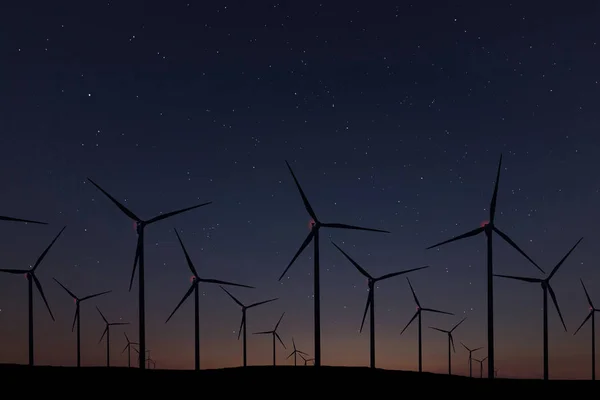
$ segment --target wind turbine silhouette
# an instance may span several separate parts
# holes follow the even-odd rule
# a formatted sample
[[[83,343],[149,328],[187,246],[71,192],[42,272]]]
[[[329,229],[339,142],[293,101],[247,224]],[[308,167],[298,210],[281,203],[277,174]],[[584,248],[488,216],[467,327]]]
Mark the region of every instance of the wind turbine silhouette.
[[[125,336],[127,343],[121,354],[125,352],[127,349],[128,361],[128,368],[131,368],[131,346],[135,345],[139,345],[139,343],[135,342],[131,342],[125,332],[123,332]]]
[[[100,314],[105,323],[105,329],[98,343],[101,343],[102,339],[106,336],[106,357],[107,367],[110,367],[110,327],[112,326],[125,325],[129,325],[129,322],[117,322],[109,323],[106,318],[96,305],[96,308]]]
[[[306,358],[301,354],[298,355],[302,358],[302,359],[304,362],[304,366],[307,366],[309,361],[314,361],[314,359],[312,358]]]
[[[449,315],[455,315],[452,313],[429,308],[422,308],[420,303],[412,286],[407,276],[407,281],[411,290],[413,297],[417,307],[416,312],[401,332],[400,335],[402,335],[406,329],[410,326],[413,321],[418,317],[418,367],[419,372],[422,372],[422,312],[428,312],[444,314]]]
[[[29,366],[34,366],[34,332],[33,309],[33,284],[35,284],[44,302],[53,321],[55,320],[43,290],[42,286],[35,273],[37,269],[51,248],[66,228],[66,226],[61,229],[61,230],[48,246],[38,258],[33,266],[29,269],[0,269],[0,272],[12,274],[24,274],[28,281],[28,299],[29,335],[29,351],[28,362]]]
[[[483,364],[487,357],[481,360],[475,359],[472,360],[478,362],[480,365],[480,378],[483,378]]]
[[[472,353],[479,350],[483,348],[484,347],[481,347],[473,349],[468,348],[464,343],[460,342],[463,347],[469,352],[469,363],[468,361],[469,369],[469,377],[472,378],[472,362],[473,358],[472,357]]]
[[[331,243],[348,259],[361,274],[367,278],[368,282],[368,289],[369,291],[361,325],[360,332],[362,331],[367,313],[370,309],[370,367],[375,369],[375,307],[374,300],[375,284],[380,281],[411,272],[427,268],[430,266],[418,267],[398,272],[390,273],[384,275],[377,278],[372,276],[336,244],[332,241]]]
[[[49,223],[32,220],[17,218],[5,216],[0,216],[0,220],[3,221],[20,222],[27,223],[45,225],[49,225],[47,224]]]
[[[444,333],[446,333],[448,338],[448,366],[449,370],[448,374],[451,375],[451,357],[452,351],[455,352],[455,347],[452,332],[467,319],[465,317],[450,330],[445,330],[434,327],[428,327],[430,328],[438,331]]]
[[[275,298],[251,304],[248,306],[245,305],[224,288],[220,286],[223,291],[241,307],[242,311],[242,317],[239,331],[238,332],[238,340],[240,339],[240,335],[243,330],[243,366],[246,367],[247,365],[247,344],[246,335],[247,325],[246,318],[247,310],[273,301],[278,300],[278,298]]]
[[[76,307],[72,327],[72,332],[77,324],[76,341],[77,341],[76,348],[76,353],[77,367],[81,367],[81,358],[80,335],[81,331],[80,326],[80,308],[81,302],[112,292],[111,290],[98,293],[87,296],[80,298],[78,297],[59,281],[55,278],[52,279],[57,283],[72,297],[75,302]]]
[[[249,288],[253,288],[252,286],[244,285],[220,280],[201,278],[198,274],[188,253],[176,229],[174,229],[176,235],[183,251],[189,268],[192,274],[190,287],[165,322],[166,324],[189,296],[194,292],[194,313],[195,343],[195,369],[196,371],[200,370],[200,354],[199,331],[199,283],[209,283],[242,287]]]
[[[285,312],[283,312],[281,316],[274,329],[270,331],[265,331],[253,333],[256,335],[261,334],[270,334],[272,335],[273,357],[273,366],[276,366],[276,344],[275,339],[277,338],[285,350],[287,348],[277,332],[277,330],[285,314]]]
[[[596,309],[593,304],[591,299],[583,282],[584,281],[580,279],[583,288],[588,302],[589,308],[589,313],[574,333],[575,336],[578,332],[586,323],[591,317],[592,349],[592,380],[595,380],[595,352],[596,354],[595,345],[595,312],[600,312],[600,309]]]
[[[494,276],[531,283],[540,283],[543,290],[543,358],[544,380],[549,380],[548,336],[548,292],[549,292],[557,311],[565,331],[566,333],[568,331],[558,304],[555,293],[550,284],[550,281],[568,257],[584,238],[580,238],[564,257],[563,257],[553,269],[547,278],[543,279],[496,274]]]
[[[138,324],[139,346],[141,351],[145,352],[146,347],[145,332],[145,267],[144,234],[146,226],[150,225],[154,223],[174,216],[197,208],[211,204],[213,202],[208,202],[159,215],[147,220],[143,220],[127,208],[92,180],[88,177],[87,180],[91,183],[119,208],[124,214],[134,221],[138,236],[131,278],[130,280],[129,291],[131,291],[135,274],[136,268],[139,262],[138,285]],[[145,364],[142,359],[139,366],[140,369],[145,369]]]
[[[138,354],[138,359],[141,360],[142,363],[146,364],[147,360],[151,357],[149,356],[150,350],[146,350],[145,353],[149,355],[146,357],[142,357],[142,356],[139,350],[134,347],[133,346],[134,352],[135,350]]]
[[[311,230],[306,238],[284,271],[279,278],[279,282],[283,278],[294,262],[308,245],[313,241],[314,257],[313,255],[314,267],[313,275],[314,283],[314,338],[315,358],[314,365],[318,368],[321,364],[321,351],[320,328],[320,271],[319,240],[319,228],[332,228],[358,230],[375,232],[390,233],[389,231],[362,227],[339,223],[324,223],[319,220],[300,185],[289,163],[286,161],[287,166],[297,187],[307,212],[311,218],[310,226]]]
[[[297,366],[297,355],[301,355],[300,356],[304,355],[308,356],[308,354],[299,350],[296,348],[294,338],[292,337],[293,346],[293,350],[288,356],[286,359],[288,359],[293,356],[294,356],[294,366]]]
[[[493,273],[493,248],[492,244],[493,232],[497,233],[501,238],[526,258],[537,268],[543,273],[544,272],[511,238],[495,226],[495,217],[498,189],[502,160],[502,155],[500,155],[493,194],[490,205],[489,221],[485,222],[478,228],[452,238],[428,247],[427,249],[435,248],[454,241],[475,236],[481,233],[485,233],[487,240],[487,312],[488,368],[488,378],[493,380],[494,359],[494,328]]]

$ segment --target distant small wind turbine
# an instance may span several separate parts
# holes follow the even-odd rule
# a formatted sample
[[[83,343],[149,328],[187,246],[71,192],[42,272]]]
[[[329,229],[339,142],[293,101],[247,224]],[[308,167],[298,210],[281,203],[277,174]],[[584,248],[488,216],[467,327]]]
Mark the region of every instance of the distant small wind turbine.
[[[128,359],[128,367],[131,368],[131,349],[133,345],[139,345],[139,343],[135,342],[131,342],[125,332],[124,333],[127,343],[121,354],[127,351]]]
[[[301,355],[300,356],[304,355],[308,356],[308,354],[299,350],[296,348],[294,338],[292,337],[293,346],[293,350],[288,356],[286,359],[288,359],[293,356],[294,356],[294,366],[297,366],[297,355]]]
[[[489,221],[484,222],[481,226],[468,232],[428,247],[427,249],[435,248],[451,242],[475,236],[481,233],[485,233],[487,241],[487,316],[488,378],[493,380],[494,356],[494,308],[493,285],[493,232],[497,234],[507,243],[521,254],[543,273],[545,272],[506,234],[496,227],[495,222],[496,207],[502,161],[502,155],[500,155],[492,199],[491,200],[489,210]]]
[[[141,219],[92,180],[88,177],[87,180],[95,186],[99,190],[127,216],[134,221],[138,237],[129,288],[130,292],[132,287],[136,269],[139,261],[138,286],[138,324],[139,346],[141,351],[145,352],[146,347],[145,332],[145,264],[144,237],[145,227],[154,223],[174,216],[191,210],[211,204],[213,202],[206,202],[182,209],[158,215],[153,218],[146,220]],[[145,364],[142,359],[139,366],[140,369],[145,369]]]
[[[274,329],[270,331],[265,331],[253,333],[256,335],[261,334],[270,334],[272,335],[273,357],[273,366],[276,366],[276,343],[275,339],[277,338],[285,350],[287,348],[277,332],[277,330],[285,314],[285,312],[283,312]]]
[[[480,378],[483,378],[483,364],[487,357],[485,358],[481,359],[483,360],[474,359],[472,360],[478,362],[480,365]]]
[[[429,308],[422,308],[420,303],[412,286],[407,276],[407,280],[417,307],[416,312],[408,323],[401,332],[400,335],[409,327],[416,317],[418,317],[418,367],[419,372],[422,372],[422,312],[428,312],[444,314],[449,315],[455,315],[452,313]]]
[[[314,359],[315,358],[306,358],[301,354],[298,355],[302,358],[302,359],[304,362],[304,366],[308,366],[308,362],[309,362],[313,361],[314,364]]]
[[[103,338],[106,336],[106,359],[107,367],[110,367],[110,327],[112,326],[125,325],[129,325],[129,322],[117,322],[109,323],[106,318],[96,305],[96,308],[100,314],[105,323],[105,329],[98,343],[101,343]]]
[[[369,291],[361,325],[360,332],[362,331],[367,313],[370,309],[370,367],[375,369],[375,306],[374,302],[375,286],[377,282],[418,270],[428,268],[429,266],[418,267],[398,272],[390,273],[384,275],[377,278],[373,277],[336,244],[332,240],[332,243],[362,275],[366,277],[368,281],[368,289]]]
[[[44,302],[53,321],[55,320],[43,290],[42,286],[35,273],[37,269],[51,248],[66,228],[66,226],[61,229],[61,230],[46,249],[42,253],[38,258],[33,266],[29,269],[0,269],[0,272],[12,274],[24,274],[28,281],[29,334],[29,358],[28,362],[29,366],[34,366],[34,332],[33,309],[33,284],[35,284]]]
[[[315,358],[314,365],[317,367],[321,366],[321,343],[320,320],[320,267],[319,244],[319,232],[320,228],[330,228],[356,230],[386,233],[391,233],[388,231],[362,227],[352,225],[337,223],[327,223],[321,222],[310,204],[295,175],[289,163],[285,161],[302,199],[307,213],[311,216],[310,227],[310,232],[278,280],[281,281],[294,262],[309,244],[313,241],[313,248],[314,252],[313,259],[314,266],[313,271],[314,293],[314,338]]]
[[[448,338],[448,367],[449,371],[448,374],[451,375],[451,357],[452,351],[455,352],[455,347],[452,332],[467,319],[465,317],[450,330],[445,330],[434,327],[430,327],[430,328],[438,331],[444,333],[446,333]]]
[[[566,333],[568,331],[558,304],[555,293],[550,284],[550,281],[568,257],[574,250],[582,240],[584,238],[580,238],[564,257],[563,257],[553,269],[548,277],[544,279],[538,278],[532,278],[507,275],[494,274],[494,276],[516,280],[531,283],[540,283],[543,291],[543,356],[544,380],[549,380],[549,367],[548,344],[548,294],[549,292]]]
[[[580,325],[574,333],[575,336],[578,332],[586,323],[591,317],[591,332],[592,336],[591,340],[592,352],[591,350],[592,358],[592,380],[595,380],[595,375],[596,370],[595,365],[596,352],[595,347],[595,312],[600,312],[600,309],[596,309],[593,304],[591,299],[583,282],[584,281],[580,279],[583,288],[588,302],[589,308],[589,312],[587,316]]]
[[[469,368],[469,377],[472,378],[472,362],[473,358],[472,357],[472,353],[479,350],[483,348],[483,347],[476,348],[472,349],[468,348],[463,342],[460,342],[463,347],[469,352],[469,358],[468,362]]]
[[[17,218],[5,216],[0,216],[0,220],[3,221],[19,222],[36,224],[45,225],[49,225],[47,224],[49,223],[32,220]]]
[[[98,293],[79,298],[65,286],[59,281],[55,278],[53,278],[55,282],[59,284],[71,297],[75,302],[76,307],[72,327],[73,332],[76,323],[77,325],[76,339],[77,343],[76,348],[77,363],[77,367],[81,367],[81,358],[80,335],[81,331],[80,326],[80,306],[82,302],[102,295],[107,294],[112,292],[111,290]]]
[[[201,278],[198,274],[188,253],[176,229],[174,230],[180,244],[186,259],[188,267],[192,274],[190,287],[165,322],[166,324],[189,296],[194,292],[194,301],[195,309],[194,307],[195,349],[195,369],[196,371],[200,370],[200,358],[199,325],[199,283],[209,283],[242,287],[249,288],[253,288],[252,286],[244,285],[220,280]]]
[[[243,332],[243,366],[246,367],[247,365],[247,341],[246,337],[247,327],[247,320],[246,318],[247,310],[273,301],[278,300],[278,298],[275,298],[259,302],[254,303],[247,306],[245,305],[224,288],[220,286],[223,291],[239,305],[242,309],[242,317],[239,331],[238,332],[238,341],[242,332]]]

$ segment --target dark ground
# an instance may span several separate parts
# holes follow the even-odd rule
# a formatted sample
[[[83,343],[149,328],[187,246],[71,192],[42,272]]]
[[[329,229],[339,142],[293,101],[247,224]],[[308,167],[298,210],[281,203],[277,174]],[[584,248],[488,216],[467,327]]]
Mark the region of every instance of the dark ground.
[[[79,369],[72,367],[52,367],[46,366],[32,367],[10,364],[0,364],[0,380],[4,389],[15,384],[21,386],[31,384],[33,390],[40,389],[45,394],[76,387],[80,391],[91,389],[95,396],[106,390],[116,390],[122,395],[133,394],[133,384],[142,380],[144,393],[165,396],[163,389],[174,390],[173,395],[188,393],[190,383],[197,388],[200,398],[205,390],[210,397],[216,397],[219,390],[223,391],[218,397],[243,391],[247,394],[258,394],[264,397],[274,397],[284,391],[288,391],[288,395],[307,396],[314,390],[327,391],[326,395],[335,394],[335,398],[346,393],[353,395],[368,395],[366,391],[370,385],[374,393],[369,397],[390,396],[389,390],[394,391],[400,395],[412,384],[418,384],[422,392],[437,392],[448,393],[455,385],[471,387],[496,387],[500,391],[505,388],[534,389],[549,389],[565,385],[579,387],[588,386],[586,381],[564,381],[518,380],[498,378],[491,382],[486,379],[472,378],[439,374],[375,369],[356,367],[323,367],[319,368],[299,366],[258,366],[196,371],[188,370],[141,370],[134,368],[110,367],[84,367]],[[161,388],[161,394],[152,391]],[[521,394],[510,391],[515,395]]]

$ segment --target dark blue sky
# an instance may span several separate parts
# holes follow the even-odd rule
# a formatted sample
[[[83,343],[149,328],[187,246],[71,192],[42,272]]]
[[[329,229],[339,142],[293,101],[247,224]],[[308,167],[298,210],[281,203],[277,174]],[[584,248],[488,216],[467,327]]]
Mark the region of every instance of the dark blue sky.
[[[600,276],[594,264],[599,195],[600,36],[596,1],[540,5],[499,2],[365,2],[236,2],[204,1],[53,2],[31,1],[0,5],[0,128],[2,200],[0,214],[46,220],[51,226],[1,224],[0,253],[5,267],[28,267],[64,224],[69,226],[38,271],[58,321],[53,323],[35,295],[37,362],[68,366],[75,362],[74,335],[69,331],[74,305],[51,278],[55,277],[79,295],[111,289],[115,292],[96,302],[107,316],[131,321],[130,338],[137,333],[137,284],[127,293],[136,237],[131,222],[84,179],[89,176],[144,218],[207,200],[215,203],[147,229],[147,341],[160,368],[193,367],[193,304],[186,304],[166,326],[163,322],[189,286],[189,274],[172,228],[178,227],[201,275],[255,285],[255,290],[231,290],[244,301],[253,302],[279,295],[280,300],[249,315],[249,331],[270,329],[283,310],[282,337],[312,354],[312,284],[310,250],[279,284],[277,279],[308,232],[308,218],[283,160],[288,159],[321,219],[389,229],[392,235],[330,231],[333,239],[374,275],[427,264],[433,267],[410,275],[422,302],[457,313],[457,317],[429,316],[423,323],[446,328],[468,315],[455,337],[473,347],[485,346],[485,247],[483,237],[425,252],[424,247],[477,226],[486,219],[499,154],[504,153],[497,223],[548,272],[581,236],[586,237],[552,282],[570,331],[564,334],[554,308],[550,310],[551,377],[588,377],[589,327],[571,337],[588,310],[578,278],[583,278],[593,299],[600,303]],[[357,333],[367,292],[365,280],[325,239],[322,243],[322,297],[323,363],[361,366],[368,362],[368,335]],[[500,376],[541,376],[541,288],[515,282],[496,282],[496,355]],[[383,282],[377,292],[378,367],[417,369],[416,329],[398,334],[415,310],[405,278]],[[241,346],[236,340],[240,311],[217,287],[204,286],[201,308],[202,367],[237,366],[241,361]],[[0,277],[0,337],[0,362],[27,362],[26,279],[5,274]],[[103,363],[102,320],[91,304],[83,309],[84,365]],[[502,242],[496,241],[496,273],[538,275],[536,270]],[[445,336],[425,331],[424,369],[444,372],[447,363]],[[249,363],[270,363],[270,341],[262,337],[250,338]],[[465,374],[467,354],[457,348],[455,371]],[[117,363],[127,362],[116,353],[126,344],[117,329],[113,335]]]

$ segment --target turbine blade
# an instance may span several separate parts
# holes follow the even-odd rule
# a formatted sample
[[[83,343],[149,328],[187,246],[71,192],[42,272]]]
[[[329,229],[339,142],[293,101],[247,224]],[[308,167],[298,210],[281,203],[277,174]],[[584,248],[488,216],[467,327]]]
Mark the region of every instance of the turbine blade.
[[[286,360],[293,356],[295,353],[295,351],[293,351],[293,352],[289,354],[286,358]]]
[[[228,291],[223,287],[221,286],[219,286],[223,291],[241,307],[244,307],[244,305]]]
[[[478,347],[480,348],[476,348],[471,351],[473,352],[483,349],[483,347]]]
[[[501,170],[502,160],[502,153],[500,156],[496,177],[493,194],[490,205],[490,222],[493,226],[495,215],[497,199],[498,190],[499,186],[499,182]]]
[[[213,279],[198,278],[196,279],[200,282],[207,283],[211,283],[215,284],[224,285],[234,286],[248,288],[254,288],[253,286],[245,285],[221,280]]]
[[[81,299],[80,301],[82,301],[97,297],[102,295],[107,294],[112,292],[112,290],[108,290],[110,291],[106,291],[90,295],[87,296]]]
[[[198,277],[198,274],[189,255],[177,230],[174,228],[177,237],[185,256],[187,263],[188,266],[190,270],[195,277]]]
[[[565,332],[567,332],[567,328],[565,323],[561,312],[558,304],[556,296],[553,289],[552,288],[548,282],[548,290],[551,296],[552,300],[559,315],[561,321],[564,328]]]
[[[74,316],[72,327],[72,332],[74,331],[75,325],[77,320],[79,316],[79,307],[77,306],[75,311]]]
[[[589,306],[590,306],[593,310],[594,308],[592,301],[586,288],[582,279],[580,277],[580,281],[584,290]]]
[[[130,218],[134,220],[134,221],[141,222],[142,220],[138,217],[131,211],[118,201],[112,196],[92,180],[89,178],[86,179],[91,183],[98,189],[107,197],[125,214]]]
[[[142,251],[142,237],[138,235],[137,243],[136,246],[136,250],[134,260],[131,277],[130,280],[129,289],[127,290],[131,291],[135,275],[136,270],[140,255]]]
[[[128,344],[134,344],[132,343],[131,343],[126,333],[127,332],[123,332],[125,337]]]
[[[454,353],[456,352],[455,347],[455,346],[452,334],[450,332],[449,334],[450,342],[452,346],[453,351]]]
[[[196,283],[194,282],[187,291],[182,298],[173,311],[169,316],[165,322],[166,323],[168,322],[175,313],[185,301],[191,294],[195,288],[196,287]]]
[[[445,330],[444,330],[434,327],[428,327],[431,329],[438,330],[436,331],[442,332],[447,334],[450,332]]]
[[[543,279],[536,278],[522,277],[507,275],[497,274],[493,274],[493,276],[522,281],[530,283],[539,283],[543,281]]]
[[[380,229],[370,228],[352,225],[339,223],[322,223],[321,226],[328,228],[330,228],[356,230],[375,232],[386,233],[392,233],[389,231]]]
[[[24,219],[17,218],[5,216],[0,216],[0,220],[6,221],[19,222],[30,223],[35,224],[48,225],[48,223],[44,222],[37,221]]]
[[[548,280],[552,278],[565,261],[568,257],[574,250],[582,240],[583,238],[582,236],[575,244],[553,269],[548,277]]]
[[[400,334],[401,336],[405,330],[409,327],[414,320],[415,320],[419,313],[419,311],[417,311],[409,321],[405,327],[403,329]]]
[[[49,251],[54,244],[66,228],[66,226],[64,226],[52,241],[48,246],[38,258],[35,263],[31,271],[35,271],[38,267]]]
[[[242,314],[242,316],[240,326],[238,333],[238,341],[240,338],[243,327],[245,323],[245,314]]]
[[[400,275],[419,270],[429,268],[429,266],[422,266],[424,267],[419,267],[406,270],[397,272],[391,273],[386,274],[374,280],[379,281],[391,278]]]
[[[364,269],[333,241],[330,242],[345,256],[345,257],[362,275],[370,279],[374,278]]]
[[[207,202],[199,204],[189,207],[170,212],[163,214],[157,216],[145,222],[148,224],[152,224],[153,223],[179,214],[195,209],[211,204],[212,204],[212,200],[211,202]]]
[[[78,299],[76,295],[71,292],[71,291],[55,278],[53,276],[53,280],[61,286],[72,298],[77,299]]]
[[[292,336],[292,339],[294,351],[296,351],[296,348],[294,339]]]
[[[278,300],[278,298],[275,298],[271,299],[255,303],[252,304],[247,307],[248,308],[256,307],[260,305],[268,303],[274,301]]]
[[[276,332],[278,327],[280,324],[285,314],[285,312],[283,312],[274,329],[273,332]]]
[[[369,292],[367,299],[365,308],[361,324],[359,332],[362,332],[364,325],[367,313],[370,307],[371,303],[371,295]]]
[[[304,250],[310,243],[314,236],[314,230],[311,230],[298,250],[284,271],[279,278],[279,282],[283,278],[294,262]]]
[[[114,326],[123,325],[128,325],[131,323],[127,322],[119,322],[115,323],[111,323],[110,325]]]
[[[300,194],[306,210],[315,222],[318,221],[317,217],[306,196],[291,167],[287,160],[286,159],[286,164],[290,172],[295,183]]]
[[[594,311],[595,310],[591,310],[590,312],[577,329],[574,333],[573,335],[576,335],[579,331],[591,317]]]
[[[122,351],[121,354],[123,354],[130,346],[130,345],[128,342]]]
[[[298,350],[297,349],[297,353],[301,356],[304,355],[308,356],[308,354],[302,351]]]
[[[13,274],[25,274],[31,271],[28,269],[0,269],[0,272],[3,272]]]
[[[466,317],[465,317],[451,329],[450,332],[451,333],[459,326],[468,318]]]
[[[426,248],[426,250],[441,246],[448,243],[466,238],[474,236],[484,231],[484,227],[480,227],[478,228],[468,232],[461,235],[456,236],[452,238],[438,243],[433,245]]]
[[[545,274],[545,272],[538,265],[538,264],[529,257],[513,240],[495,226],[494,225],[493,229],[500,237],[516,250],[535,266],[540,271]]]
[[[101,343],[109,328],[108,324],[107,324],[104,331],[103,332],[103,333],[98,343]]]
[[[100,314],[105,323],[108,324],[108,322],[104,315],[103,314],[97,306],[96,307],[96,308]]]
[[[273,334],[273,331],[260,331],[262,332],[258,332],[252,333],[256,335],[259,334]]]
[[[461,340],[460,344],[470,353],[472,353],[472,349],[471,351]]]
[[[421,307],[421,306],[416,294],[412,286],[408,277],[406,278],[412,293],[414,299],[416,304],[420,309]]]
[[[35,274],[31,274],[31,275],[40,294],[44,302],[53,321],[55,321],[55,319],[52,312],[46,297],[43,290],[42,286],[40,282]]]
[[[450,315],[455,315],[452,313],[443,311],[429,308],[422,308],[421,311],[431,312],[436,313]]]
[[[277,332],[274,332],[274,334],[284,348],[285,349],[287,349],[286,345],[284,343]]]

